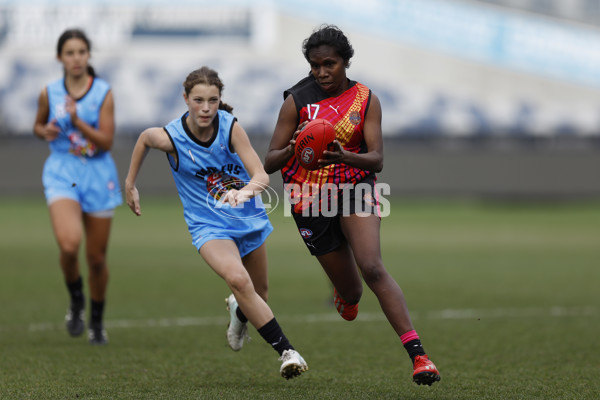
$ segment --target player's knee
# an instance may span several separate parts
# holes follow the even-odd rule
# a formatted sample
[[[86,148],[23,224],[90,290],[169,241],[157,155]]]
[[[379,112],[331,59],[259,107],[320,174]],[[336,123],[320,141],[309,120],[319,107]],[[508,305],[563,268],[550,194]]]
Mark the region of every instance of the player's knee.
[[[78,249],[75,247],[61,247],[60,250],[60,259],[66,262],[76,262],[77,260],[77,256],[79,253]]]
[[[104,268],[106,268],[106,259],[105,254],[101,253],[96,254],[88,254],[87,257],[88,266],[90,273],[94,274],[98,274],[103,272]]]
[[[385,275],[385,270],[380,260],[372,260],[361,265],[361,271],[363,278],[368,285],[374,284],[380,281]]]
[[[225,279],[228,285],[232,290],[234,292],[244,292],[248,290],[252,287],[252,283],[248,274],[241,272],[233,272],[226,275]]]
[[[67,260],[76,260],[78,256],[79,250],[79,242],[73,241],[61,241],[59,244],[61,258]]]

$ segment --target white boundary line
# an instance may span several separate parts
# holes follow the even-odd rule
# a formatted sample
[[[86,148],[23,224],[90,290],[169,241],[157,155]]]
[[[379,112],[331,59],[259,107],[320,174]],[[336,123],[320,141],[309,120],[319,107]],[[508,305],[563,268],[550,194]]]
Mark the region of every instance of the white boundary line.
[[[422,319],[427,320],[464,320],[475,319],[479,320],[494,319],[529,318],[600,317],[600,310],[594,306],[571,307],[554,306],[552,307],[502,308],[486,309],[447,309],[422,313],[416,312],[411,312],[411,319],[416,320]],[[119,328],[162,328],[196,326],[225,326],[229,321],[229,317],[182,317],[180,318],[169,318],[136,320],[126,319],[105,321],[106,328],[112,329]],[[321,323],[344,322],[337,313],[322,313],[320,314],[310,314],[295,316],[278,316],[278,321],[293,323]],[[28,332],[42,332],[65,328],[63,323],[32,323],[27,326]],[[384,321],[385,317],[382,312],[359,312],[356,322]],[[0,326],[0,331],[7,330],[10,328]]]

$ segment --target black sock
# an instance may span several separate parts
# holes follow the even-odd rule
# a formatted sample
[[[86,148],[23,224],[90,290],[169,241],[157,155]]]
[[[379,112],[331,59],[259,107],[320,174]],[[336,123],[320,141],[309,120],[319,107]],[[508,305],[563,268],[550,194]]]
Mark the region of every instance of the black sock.
[[[80,275],[77,280],[71,283],[67,282],[66,284],[71,297],[72,302],[81,304],[85,301],[84,298],[82,286],[82,279]]]
[[[284,350],[293,350],[293,347],[283,333],[281,328],[277,322],[275,318],[273,319],[260,328],[259,327],[258,332],[265,340],[268,344],[269,343],[281,356]]]
[[[91,316],[90,320],[91,324],[102,324],[103,314],[105,302],[104,301],[98,302],[91,300]]]
[[[243,313],[239,306],[236,309],[236,315],[239,320],[243,323],[246,323],[248,320],[246,316]]]
[[[413,363],[414,363],[415,357],[418,356],[422,356],[426,354],[420,341],[420,339],[414,339],[404,344],[404,346]]]

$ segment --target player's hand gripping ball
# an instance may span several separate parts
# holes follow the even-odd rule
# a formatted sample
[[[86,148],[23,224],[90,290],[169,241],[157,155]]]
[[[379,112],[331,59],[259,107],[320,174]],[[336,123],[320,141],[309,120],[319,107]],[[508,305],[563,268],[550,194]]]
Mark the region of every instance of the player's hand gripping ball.
[[[315,170],[320,168],[318,160],[323,158],[323,153],[331,145],[335,138],[335,130],[333,126],[329,121],[322,119],[316,119],[309,122],[296,137],[295,150],[295,154],[296,158],[302,167],[308,170]]]

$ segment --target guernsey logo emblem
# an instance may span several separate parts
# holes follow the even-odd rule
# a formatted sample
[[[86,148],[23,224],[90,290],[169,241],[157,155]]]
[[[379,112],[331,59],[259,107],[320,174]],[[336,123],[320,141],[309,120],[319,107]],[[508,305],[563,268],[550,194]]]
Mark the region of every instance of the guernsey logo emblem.
[[[309,239],[313,234],[313,232],[309,229],[305,228],[301,228],[299,229],[301,236],[305,239]]]
[[[239,190],[245,185],[243,181],[238,178],[229,175],[221,171],[210,174],[207,178],[207,190],[210,195],[214,198],[218,200],[227,193],[230,189],[235,189]]]
[[[349,122],[356,126],[360,124],[361,123],[361,119],[360,114],[356,111],[352,111],[349,115]]]

